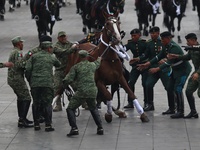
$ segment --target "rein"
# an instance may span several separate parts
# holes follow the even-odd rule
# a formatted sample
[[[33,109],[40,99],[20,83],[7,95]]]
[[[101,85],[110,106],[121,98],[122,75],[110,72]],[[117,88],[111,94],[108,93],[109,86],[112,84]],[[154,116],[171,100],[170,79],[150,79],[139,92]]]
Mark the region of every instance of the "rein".
[[[180,3],[178,6],[175,1],[176,0],[173,0],[173,3],[176,8],[176,11],[177,15],[180,15]]]

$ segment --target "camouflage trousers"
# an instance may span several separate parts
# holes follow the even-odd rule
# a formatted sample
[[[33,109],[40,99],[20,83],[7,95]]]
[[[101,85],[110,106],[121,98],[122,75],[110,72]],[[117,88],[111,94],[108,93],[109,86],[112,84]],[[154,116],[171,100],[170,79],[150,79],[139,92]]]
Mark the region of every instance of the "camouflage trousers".
[[[198,80],[192,80],[192,78],[189,78],[186,89],[186,93],[190,95],[191,95],[197,90],[198,97],[200,98],[200,79]]]
[[[62,80],[63,80],[65,76],[64,71],[55,71],[54,76],[54,95],[56,95],[59,89],[63,87],[63,83]]]
[[[13,90],[17,97],[17,100],[20,101],[25,101],[23,100],[31,101],[31,97],[29,91],[29,90],[25,82],[24,83],[20,82],[21,84],[20,85],[16,83],[9,83],[10,86]]]
[[[69,102],[67,109],[71,109],[74,110],[78,108],[78,107],[82,105],[83,102],[86,102],[88,106],[89,111],[90,110],[94,110],[96,107],[96,99],[95,101],[96,97],[94,98],[88,98],[80,97],[80,95],[76,94],[74,95],[73,95]]]

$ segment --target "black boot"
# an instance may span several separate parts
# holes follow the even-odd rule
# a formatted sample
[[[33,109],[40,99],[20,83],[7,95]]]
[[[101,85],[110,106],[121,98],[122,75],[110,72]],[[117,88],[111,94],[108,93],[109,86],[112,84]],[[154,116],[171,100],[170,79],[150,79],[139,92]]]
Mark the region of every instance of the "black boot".
[[[104,133],[104,131],[102,127],[102,122],[97,108],[93,109],[95,110],[90,110],[92,116],[98,128],[97,129],[97,134],[99,135],[103,135]]]
[[[180,93],[176,92],[177,106],[177,113],[174,114],[170,116],[173,120],[174,119],[183,118],[184,116],[184,100],[182,92]]]
[[[188,102],[188,103],[190,107],[191,112],[186,116],[183,118],[187,119],[194,118],[198,118],[199,117],[197,112],[196,109],[195,104],[195,100],[193,94],[190,92],[186,91],[186,95]]]
[[[69,137],[74,135],[78,135],[79,133],[76,123],[75,111],[71,109],[69,109],[67,108],[66,110],[69,123],[72,129],[71,130],[69,133],[69,134],[66,135]]]
[[[175,97],[173,91],[168,91],[170,92],[167,92],[168,99],[168,103],[169,109],[167,111],[163,112],[162,111],[162,115],[173,114],[175,113],[175,100],[174,102]]]
[[[45,124],[45,130],[46,132],[50,132],[56,130],[52,127],[51,122],[52,124],[52,105],[48,105],[50,106],[46,106],[44,109]]]
[[[41,130],[40,125],[39,118],[39,114],[40,108],[34,105],[32,105],[32,111],[34,122],[34,130],[36,131]]]
[[[148,97],[147,101],[148,103],[146,107],[145,106],[144,111],[153,111],[154,110],[153,97],[153,88],[148,88],[150,89],[147,89],[146,93],[148,94],[146,96]]]
[[[19,116],[18,127],[22,128],[24,127],[26,128],[33,127],[33,122],[28,120],[29,119],[26,119],[27,114],[29,109],[30,103],[30,101],[22,101],[18,100],[17,102],[18,114]]]

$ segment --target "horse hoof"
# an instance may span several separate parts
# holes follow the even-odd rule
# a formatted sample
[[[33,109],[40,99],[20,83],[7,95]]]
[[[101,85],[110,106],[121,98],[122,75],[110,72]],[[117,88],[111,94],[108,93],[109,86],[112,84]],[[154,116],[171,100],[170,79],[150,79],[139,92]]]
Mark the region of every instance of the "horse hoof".
[[[127,118],[127,117],[126,113],[120,110],[115,110],[114,113],[120,117],[118,118]]]
[[[110,114],[106,113],[105,115],[105,119],[107,123],[111,123],[112,121],[112,114]]]
[[[149,122],[149,120],[146,114],[144,112],[140,117],[141,121],[144,122]]]

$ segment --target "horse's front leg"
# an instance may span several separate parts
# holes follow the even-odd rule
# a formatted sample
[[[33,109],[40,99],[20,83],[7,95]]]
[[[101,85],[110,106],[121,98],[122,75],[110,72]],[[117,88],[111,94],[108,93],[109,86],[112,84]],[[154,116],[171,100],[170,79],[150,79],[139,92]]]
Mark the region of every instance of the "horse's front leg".
[[[142,122],[149,122],[149,120],[145,113],[144,112],[143,108],[142,108],[137,99],[135,95],[129,87],[128,84],[123,76],[122,76],[120,80],[119,81],[119,82],[124,89],[128,94],[128,95],[133,101],[133,103],[137,111],[140,115],[140,118]]]
[[[106,101],[107,109],[107,113],[105,115],[105,119],[108,123],[112,122],[112,96],[111,94],[107,89],[105,85],[106,84],[104,84],[100,81],[99,80],[96,84],[99,91],[103,94],[102,97],[104,97]]]

